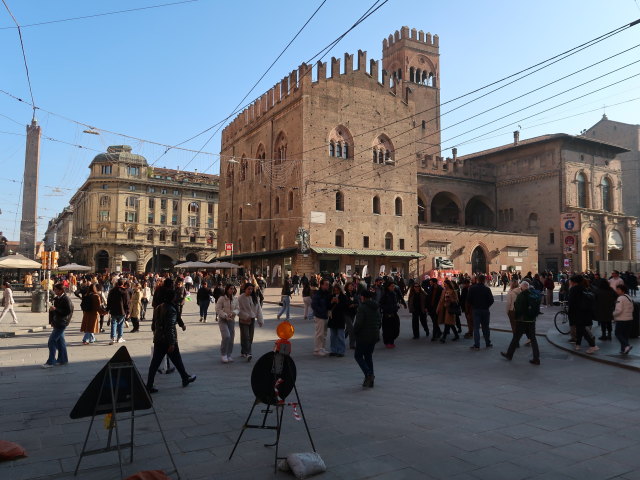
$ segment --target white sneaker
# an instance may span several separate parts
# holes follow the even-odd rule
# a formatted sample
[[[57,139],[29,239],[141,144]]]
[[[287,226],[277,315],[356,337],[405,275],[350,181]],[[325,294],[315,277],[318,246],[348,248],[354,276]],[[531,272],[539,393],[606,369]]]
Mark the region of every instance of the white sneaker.
[[[322,357],[327,356],[328,353],[325,351],[323,350],[319,350],[321,351],[315,351],[314,350],[313,355],[317,356],[321,356]]]
[[[222,363],[228,363],[229,361],[228,357],[226,355],[222,355],[221,358]]]
[[[120,337],[117,341],[117,343],[124,343],[127,341],[122,337]]]
[[[46,369],[53,368],[53,365],[51,364],[46,363],[42,365],[41,368]]]
[[[581,349],[582,348],[578,345],[575,346],[575,351],[580,351]]]
[[[112,344],[116,343],[116,339],[115,338],[111,338],[110,343],[109,341],[109,345],[114,345]]]
[[[594,346],[589,348],[586,350],[586,353],[590,354],[594,353],[599,350],[599,348],[598,346]]]
[[[234,362],[234,359],[230,356],[227,357],[228,362]]]

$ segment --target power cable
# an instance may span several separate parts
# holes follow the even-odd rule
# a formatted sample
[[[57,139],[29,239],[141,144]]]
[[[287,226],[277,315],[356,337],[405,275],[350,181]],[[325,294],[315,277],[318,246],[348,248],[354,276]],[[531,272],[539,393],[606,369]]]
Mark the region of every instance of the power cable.
[[[253,85],[250,89],[238,103],[234,108],[232,113],[229,116],[233,115],[246,99],[254,90],[257,86],[271,70],[277,62],[302,32],[328,0],[323,0],[321,3],[288,43],[266,70]],[[167,149],[162,155],[151,164],[152,166],[164,156],[170,149]],[[197,154],[183,167],[185,169],[194,160]],[[183,144],[196,137],[192,137],[191,139],[186,140],[177,145]],[[213,135],[214,135],[220,130],[218,129]]]
[[[136,8],[102,13],[69,18],[46,21],[23,25],[22,28],[52,24],[85,19],[131,12],[152,9],[176,5],[196,2],[200,0],[186,0],[182,1]],[[11,26],[0,27],[1,30],[16,28]]]
[[[30,77],[26,56],[23,40],[22,34],[21,27],[14,16],[5,0],[2,1],[5,7],[15,24],[18,32],[25,69],[31,100],[33,107],[33,116],[35,119],[35,112],[36,108],[33,93]]]

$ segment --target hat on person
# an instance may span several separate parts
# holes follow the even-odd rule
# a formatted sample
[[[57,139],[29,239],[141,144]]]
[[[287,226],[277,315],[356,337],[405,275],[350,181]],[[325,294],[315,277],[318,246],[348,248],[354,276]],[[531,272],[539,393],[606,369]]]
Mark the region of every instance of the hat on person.
[[[523,280],[523,281],[520,282],[519,285],[521,288],[528,289],[530,286],[529,282]]]

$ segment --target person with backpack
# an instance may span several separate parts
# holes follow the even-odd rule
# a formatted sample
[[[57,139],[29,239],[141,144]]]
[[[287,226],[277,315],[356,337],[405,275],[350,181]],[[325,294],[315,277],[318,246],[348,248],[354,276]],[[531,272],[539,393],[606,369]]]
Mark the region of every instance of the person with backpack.
[[[571,329],[575,332],[575,351],[581,350],[581,342],[584,337],[590,347],[585,352],[591,354],[599,350],[595,343],[595,337],[591,332],[591,328],[595,314],[595,294],[590,288],[585,278],[581,275],[574,275],[569,280],[570,287],[568,294],[568,312]]]
[[[540,310],[540,296],[534,289],[530,289],[530,284],[526,281],[521,281],[518,287],[520,291],[515,298],[514,305],[515,327],[512,339],[508,348],[507,352],[501,352],[501,355],[508,360],[512,359],[516,349],[518,348],[522,335],[526,335],[530,341],[532,349],[533,357],[530,361],[531,364],[540,365],[540,354],[535,331],[535,322]],[[512,288],[511,292],[518,290]]]

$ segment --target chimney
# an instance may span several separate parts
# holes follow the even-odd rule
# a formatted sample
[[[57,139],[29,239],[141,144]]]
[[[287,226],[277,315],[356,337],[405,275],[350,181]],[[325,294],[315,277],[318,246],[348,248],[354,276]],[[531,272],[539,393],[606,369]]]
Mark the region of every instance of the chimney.
[[[519,130],[517,130],[513,132],[514,138],[514,145],[518,145],[519,143]]]
[[[452,147],[453,163],[455,163],[457,162],[457,149],[455,146],[453,149]]]

